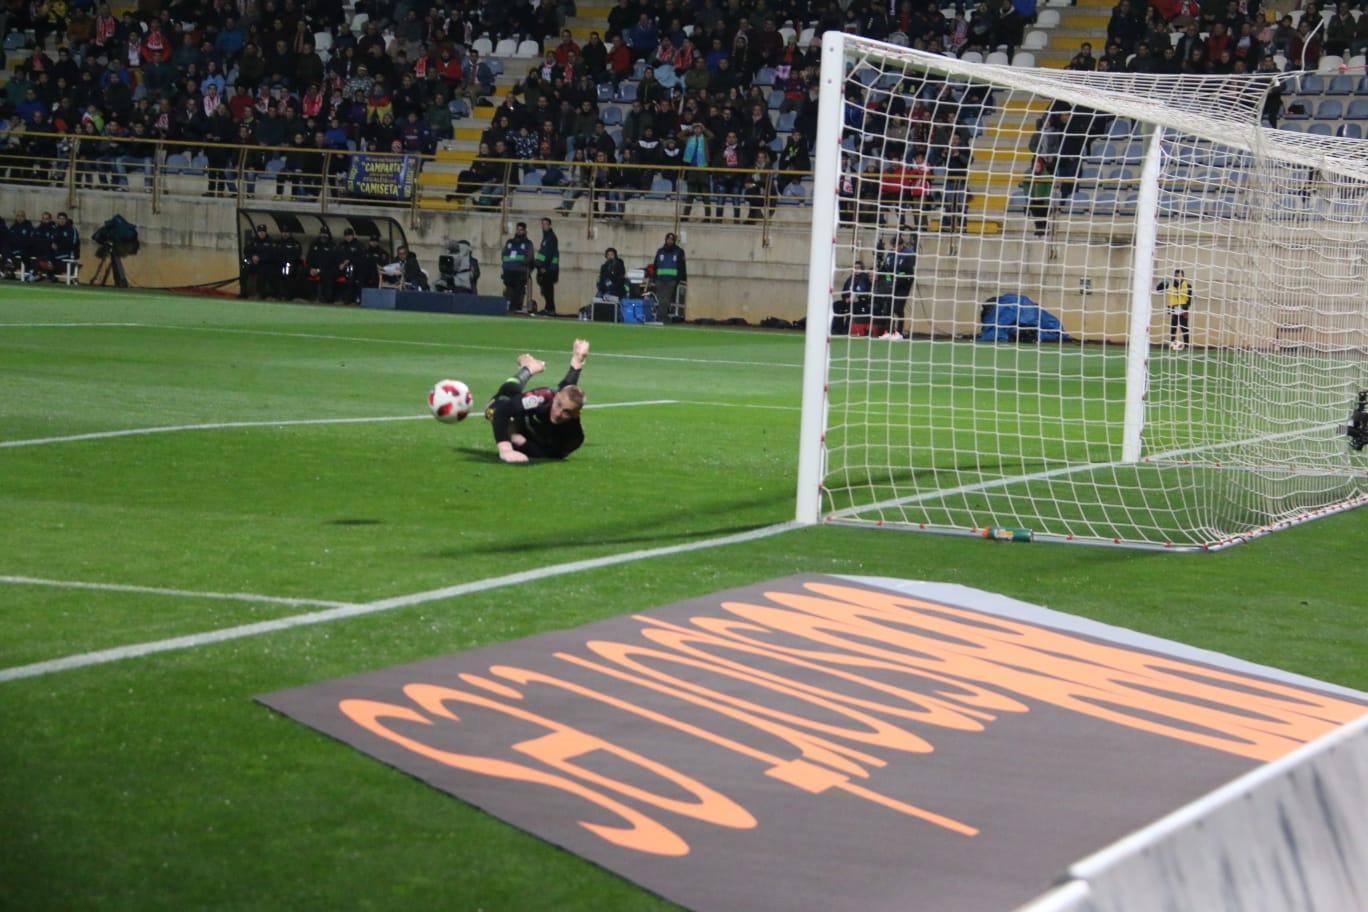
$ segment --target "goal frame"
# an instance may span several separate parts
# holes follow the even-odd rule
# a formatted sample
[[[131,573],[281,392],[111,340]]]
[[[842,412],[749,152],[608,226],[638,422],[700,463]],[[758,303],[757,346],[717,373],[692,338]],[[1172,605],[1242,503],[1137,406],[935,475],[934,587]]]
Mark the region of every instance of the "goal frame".
[[[829,417],[828,389],[833,303],[836,296],[837,238],[841,230],[839,206],[846,68],[851,48],[870,49],[894,59],[917,52],[838,32],[823,34],[813,184],[813,199],[795,520],[804,524],[846,521],[837,512],[824,510],[824,483],[828,459],[825,440]],[[1130,277],[1124,419],[1118,429],[1121,463],[1140,463],[1144,458],[1145,403],[1150,379],[1150,350],[1159,185],[1159,150],[1166,131],[1165,116],[1174,113],[1159,100],[1152,104],[1134,94],[1114,108],[1098,105],[1097,96],[1060,85],[1059,74],[971,64],[949,57],[935,69],[940,76],[972,78],[999,87],[1033,89],[1070,104],[1088,104],[1111,113],[1124,113],[1147,127],[1146,148],[1139,181],[1138,211],[1150,215],[1136,220]],[[1205,120],[1201,112],[1180,112],[1176,130],[1249,150],[1250,154],[1301,159],[1300,137],[1290,137],[1288,148],[1266,147],[1257,115],[1272,80],[1250,80],[1232,107],[1245,116]],[[1360,494],[1301,515],[1280,517],[1263,525],[1187,548],[1170,543],[1053,535],[1035,536],[1043,539],[1178,550],[1213,550],[1310,519],[1362,505],[1368,500]],[[1331,143],[1309,149],[1305,158],[1344,177],[1368,182],[1368,142],[1352,155]],[[927,528],[923,531],[984,535],[987,528]],[[917,524],[879,522],[878,526],[917,529]]]

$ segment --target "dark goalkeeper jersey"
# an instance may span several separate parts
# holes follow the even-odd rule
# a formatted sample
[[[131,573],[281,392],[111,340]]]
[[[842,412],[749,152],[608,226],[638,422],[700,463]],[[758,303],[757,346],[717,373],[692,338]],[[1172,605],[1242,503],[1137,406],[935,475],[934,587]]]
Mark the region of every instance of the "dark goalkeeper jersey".
[[[496,399],[493,405],[492,425],[496,442],[508,441],[512,432],[522,433],[527,442],[516,449],[533,458],[564,458],[579,448],[584,443],[584,431],[579,417],[554,425],[550,418],[552,401],[557,391],[543,387]],[[577,382],[579,372],[572,369],[561,382],[558,388]]]

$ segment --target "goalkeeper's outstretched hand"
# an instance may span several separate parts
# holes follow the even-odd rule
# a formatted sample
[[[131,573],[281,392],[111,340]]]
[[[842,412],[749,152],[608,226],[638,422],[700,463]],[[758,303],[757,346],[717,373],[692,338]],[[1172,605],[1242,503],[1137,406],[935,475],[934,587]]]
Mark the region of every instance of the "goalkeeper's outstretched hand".
[[[497,444],[499,458],[506,463],[525,463],[529,462],[529,457],[525,454],[515,449],[513,444],[509,441],[504,441]]]
[[[590,349],[589,341],[582,339],[576,339],[573,344],[572,351],[571,366],[575,369],[580,369],[583,367]]]
[[[519,366],[528,370],[530,375],[535,375],[541,373],[545,368],[544,362],[536,358],[530,354],[525,353],[521,355],[516,359]]]

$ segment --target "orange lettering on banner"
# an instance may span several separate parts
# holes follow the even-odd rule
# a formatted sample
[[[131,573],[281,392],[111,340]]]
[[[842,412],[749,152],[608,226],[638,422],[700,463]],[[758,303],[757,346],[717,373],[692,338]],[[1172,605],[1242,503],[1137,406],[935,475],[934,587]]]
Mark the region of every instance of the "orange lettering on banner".
[[[622,827],[578,822],[614,845],[657,855],[687,855],[688,845],[677,833],[619,798],[717,826],[746,830],[758,824],[745,806],[680,770],[533,711],[535,686],[572,694],[687,735],[764,765],[764,775],[814,795],[835,790],[962,835],[975,836],[975,827],[878,792],[866,781],[890,760],[879,753],[924,754],[934,750],[929,731],[979,732],[1003,714],[1021,714],[1041,703],[1149,733],[1259,761],[1273,760],[1368,711],[1363,705],[1308,690],[971,610],[834,581],[813,581],[799,592],[767,591],[760,603],[722,601],[715,616],[696,615],[683,624],[639,615],[641,642],[585,641],[582,655],[562,651],[547,657],[593,674],[670,697],[691,712],[686,720],[542,670],[494,665],[488,677],[462,672],[460,679],[479,693],[421,682],[407,685],[403,692],[421,710],[369,700],[343,700],[339,708],[360,726],[393,743],[455,769],[552,788],[592,804],[624,821]],[[389,729],[386,719],[429,726],[462,721],[447,704],[473,705],[531,725],[545,733],[508,746],[550,769],[446,750]],[[663,795],[585,767],[580,758],[606,754],[673,785],[684,797]],[[756,733],[750,744],[735,734],[738,724]],[[722,717],[716,732],[706,722],[709,713]]]
[[[513,745],[513,749],[592,784],[668,811],[720,826],[743,829],[754,827],[756,821],[746,810],[722,794],[667,766],[597,737],[530,712],[504,706],[505,714],[549,729],[550,734]],[[571,758],[592,754],[599,751],[618,757],[669,781],[693,797],[693,802],[666,797],[586,769],[570,762]],[[404,691],[418,704],[431,712],[438,713],[448,689],[429,685],[409,684]],[[564,683],[542,674],[508,666],[494,666],[491,673],[522,683]],[[462,675],[469,683],[501,690],[507,690],[503,685],[471,675]],[[587,696],[593,693],[567,685],[564,689]]]
[[[806,587],[818,596],[779,592],[766,594],[778,604],[830,621],[819,637],[840,648],[918,667],[928,665],[947,676],[983,683],[1103,720],[1257,760],[1272,760],[1366,712],[1361,705],[1293,687],[1110,645],[1024,623],[918,599],[837,584],[811,583]],[[747,618],[752,607],[726,602],[725,609]]]
[[[943,728],[966,731],[983,731],[983,721],[995,718],[992,714],[955,705],[950,700],[917,692],[844,671],[830,663],[825,664],[801,658],[789,652],[751,640],[704,633],[644,617],[640,619],[662,629],[644,628],[641,635],[657,644],[705,661],[721,664],[742,675],[784,690],[793,689],[836,702]],[[697,646],[713,646],[771,660],[804,669],[808,677],[827,676],[894,698],[898,701],[864,699],[762,671],[742,662],[721,658]],[[1025,705],[1013,700],[996,700],[997,708],[1025,711]],[[884,669],[907,673],[905,665],[878,663]],[[712,628],[711,618],[694,618],[700,628]]]
[[[880,795],[866,788],[850,785],[847,777],[805,760],[788,760],[663,714],[556,677],[516,667],[495,666],[491,672],[522,684],[540,683],[593,699],[613,707],[710,742],[720,747],[768,764],[767,775],[814,794],[835,788],[963,835],[975,835],[979,830],[958,820]],[[556,657],[582,667],[631,681],[631,676],[568,654],[558,653]],[[754,826],[754,818],[742,808],[735,806],[749,822],[746,827]],[[636,679],[637,683],[652,686],[646,679]]]
[[[582,821],[578,824],[611,843],[629,849],[653,855],[680,856],[689,853],[688,844],[670,829],[629,806],[597,792],[571,779],[500,759],[446,751],[399,734],[382,723],[385,718],[430,726],[435,724],[431,719],[409,708],[371,700],[349,699],[339,702],[339,710],[363,728],[414,753],[450,767],[482,775],[548,787],[585,800],[622,819],[627,826],[616,827]],[[464,694],[467,702],[499,710],[498,705],[471,694]],[[452,721],[459,721],[459,717],[440,707],[442,716]]]
[[[633,645],[601,641],[589,641],[585,646],[625,671],[600,666],[593,666],[599,671],[713,711],[761,730],[793,745],[807,759],[830,766],[845,774],[865,778],[869,775],[865,767],[882,767],[887,763],[879,757],[764,717],[768,709],[746,701],[736,700],[718,692],[695,685],[680,678],[655,671],[630,659],[629,655],[675,660],[679,657]],[[585,660],[561,654],[562,659],[590,664]],[[707,668],[703,663],[681,663]],[[922,740],[917,747],[930,747]],[[752,706],[757,712],[748,711]]]

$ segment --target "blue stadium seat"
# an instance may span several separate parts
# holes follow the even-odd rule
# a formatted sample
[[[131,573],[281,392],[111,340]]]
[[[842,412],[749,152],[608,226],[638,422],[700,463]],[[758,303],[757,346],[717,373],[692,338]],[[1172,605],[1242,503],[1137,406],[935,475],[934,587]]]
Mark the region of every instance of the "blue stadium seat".
[[[752,82],[753,86],[770,87],[775,84],[775,71],[773,67],[766,66],[759,68]]]
[[[597,99],[600,104],[613,101],[614,97],[614,86],[610,83],[603,83],[596,86]]]
[[[601,119],[606,126],[616,126],[623,123],[623,113],[620,107],[613,105],[605,105],[601,110]]]
[[[646,199],[664,199],[674,191],[674,187],[673,182],[662,176],[657,174],[653,179],[649,190],[646,195]]]
[[[1329,97],[1321,99],[1317,104],[1315,110],[1315,116],[1317,120],[1337,120],[1344,116],[1344,102],[1338,98]]]
[[[1315,95],[1322,94],[1325,89],[1325,81],[1321,76],[1314,74],[1309,74],[1301,77],[1299,81],[1298,93],[1304,95]]]
[[[1113,165],[1106,169],[1105,175],[1110,182],[1123,185],[1127,188],[1136,186],[1138,182],[1138,171],[1135,167],[1128,165]]]
[[[1364,75],[1359,81],[1355,89],[1355,94],[1364,95],[1368,95],[1368,75]]]
[[[1234,219],[1237,215],[1237,206],[1235,200],[1227,194],[1209,198],[1207,214],[1222,219]]]
[[[637,86],[635,82],[623,81],[618,88],[615,100],[619,102],[630,103],[636,100],[637,96]]]
[[[787,133],[792,131],[796,122],[797,111],[788,111],[779,115],[776,127],[776,132],[781,133]]]
[[[1108,136],[1112,138],[1128,139],[1134,134],[1134,127],[1129,119],[1122,117],[1116,117],[1111,123],[1108,129]]]
[[[1329,123],[1321,122],[1316,122],[1309,125],[1306,132],[1310,135],[1327,136],[1333,135],[1333,129]]]
[[[1070,197],[1067,204],[1066,210],[1068,215],[1086,215],[1091,211],[1093,204],[1093,196],[1088,190],[1078,189]]]
[[[776,110],[782,105],[785,96],[783,91],[778,89],[772,89],[768,94],[768,102],[770,110]]]
[[[1368,98],[1355,98],[1350,100],[1343,116],[1345,119],[1358,120],[1368,119]]]
[[[1355,139],[1363,139],[1363,130],[1361,125],[1356,122],[1346,122],[1339,125],[1335,132],[1336,136]]]
[[[1208,209],[1207,199],[1203,196],[1191,196],[1184,199],[1182,215],[1193,217],[1201,216],[1206,214]]]
[[[543,186],[543,175],[541,171],[533,170],[524,174],[520,182],[520,186],[526,188],[539,188]]]
[[[1097,215],[1114,215],[1117,209],[1118,197],[1115,190],[1105,189],[1097,192],[1092,201],[1092,212]]]
[[[186,172],[190,167],[191,162],[189,155],[182,153],[174,153],[167,156],[163,164],[162,169],[167,174]],[[281,164],[283,168],[283,161]]]
[[[1331,78],[1325,89],[1325,94],[1330,95],[1346,95],[1353,94],[1359,77],[1352,76],[1345,74],[1339,74]]]

